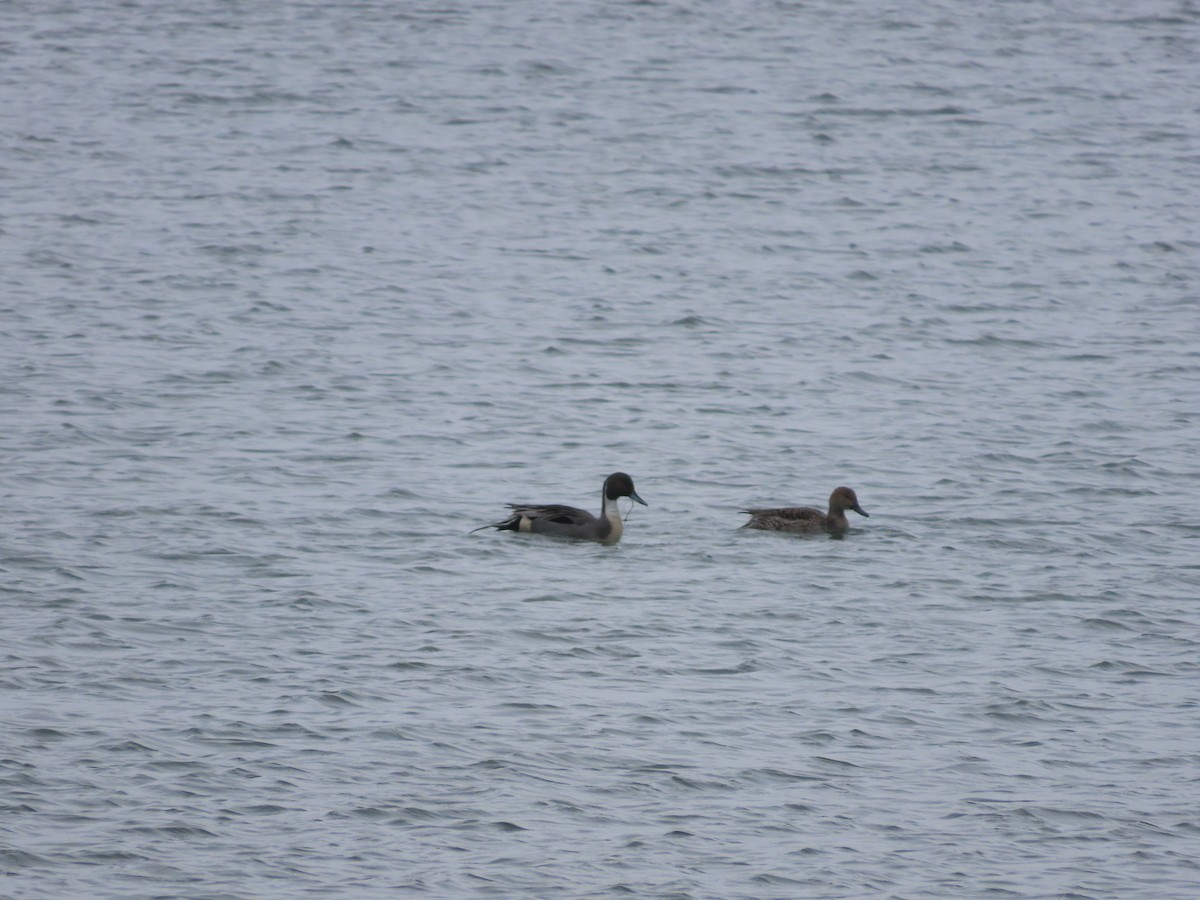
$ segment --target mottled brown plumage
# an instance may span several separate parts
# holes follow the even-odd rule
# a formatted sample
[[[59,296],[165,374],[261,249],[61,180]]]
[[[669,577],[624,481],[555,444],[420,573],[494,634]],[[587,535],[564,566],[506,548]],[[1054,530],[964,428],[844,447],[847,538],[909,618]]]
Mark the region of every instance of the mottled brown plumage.
[[[749,509],[741,511],[750,515],[751,519],[741,527],[756,529],[806,533],[823,532],[838,534],[845,532],[850,526],[844,510],[852,510],[865,517],[870,517],[861,507],[853,490],[843,486],[835,489],[830,496],[828,514],[814,508],[799,507]]]

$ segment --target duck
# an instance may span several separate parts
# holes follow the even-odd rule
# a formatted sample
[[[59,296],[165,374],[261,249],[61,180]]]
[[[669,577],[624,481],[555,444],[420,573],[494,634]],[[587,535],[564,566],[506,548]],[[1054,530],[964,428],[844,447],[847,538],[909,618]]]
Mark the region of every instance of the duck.
[[[600,515],[596,516],[585,510],[565,505],[508,504],[512,514],[502,521],[481,526],[472,532],[488,528],[517,532],[544,534],[579,540],[595,541],[605,544],[617,544],[623,535],[623,524],[617,501],[625,496],[644,506],[649,506],[636,492],[632,478],[624,472],[615,472],[605,479],[602,490],[602,506]]]
[[[741,510],[752,518],[741,527],[756,529],[805,533],[825,532],[836,535],[842,534],[850,527],[844,510],[852,510],[865,517],[870,516],[860,505],[854,489],[840,485],[830,495],[828,513],[809,507],[796,507]]]

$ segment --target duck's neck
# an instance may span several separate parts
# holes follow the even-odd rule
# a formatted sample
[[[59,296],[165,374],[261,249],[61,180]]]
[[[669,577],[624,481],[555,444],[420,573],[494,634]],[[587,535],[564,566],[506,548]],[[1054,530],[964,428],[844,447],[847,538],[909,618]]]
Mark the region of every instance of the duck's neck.
[[[622,520],[618,505],[619,498],[609,499],[606,493],[602,492],[602,509],[601,516],[612,522],[617,529],[621,526]]]
[[[601,518],[607,520],[611,529],[604,539],[604,543],[612,543],[619,540],[623,532],[623,523],[618,504],[618,498],[611,499],[602,491],[602,505]]]

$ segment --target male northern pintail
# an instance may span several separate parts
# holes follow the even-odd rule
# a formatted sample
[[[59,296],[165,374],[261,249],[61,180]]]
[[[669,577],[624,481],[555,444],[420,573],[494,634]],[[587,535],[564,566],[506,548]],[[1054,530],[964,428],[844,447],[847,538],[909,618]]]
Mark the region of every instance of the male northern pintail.
[[[835,489],[829,499],[829,509],[827,514],[813,508],[796,508],[750,509],[741,511],[749,514],[752,518],[742,527],[757,529],[809,533],[822,531],[840,535],[850,527],[844,510],[852,510],[865,517],[870,517],[860,506],[855,493],[851,488],[842,486]]]
[[[582,509],[561,505],[507,504],[512,510],[511,515],[503,521],[482,526],[474,531],[489,527],[517,532],[530,532],[614,544],[621,540],[623,525],[617,502],[620,497],[628,497],[640,504],[647,505],[637,494],[631,477],[619,471],[607,477],[602,488],[602,509],[599,518]]]

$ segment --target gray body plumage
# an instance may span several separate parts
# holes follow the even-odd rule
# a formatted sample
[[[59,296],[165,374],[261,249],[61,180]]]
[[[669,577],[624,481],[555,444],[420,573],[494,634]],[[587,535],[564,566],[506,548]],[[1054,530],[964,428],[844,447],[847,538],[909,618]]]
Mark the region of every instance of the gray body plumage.
[[[602,508],[599,517],[579,508],[556,504],[507,504],[512,511],[506,520],[481,527],[493,527],[502,530],[549,535],[579,540],[587,540],[610,544],[618,543],[623,533],[623,523],[617,504],[618,499],[626,496],[643,505],[648,505],[636,494],[631,477],[619,472],[611,475],[605,480],[602,492]]]

